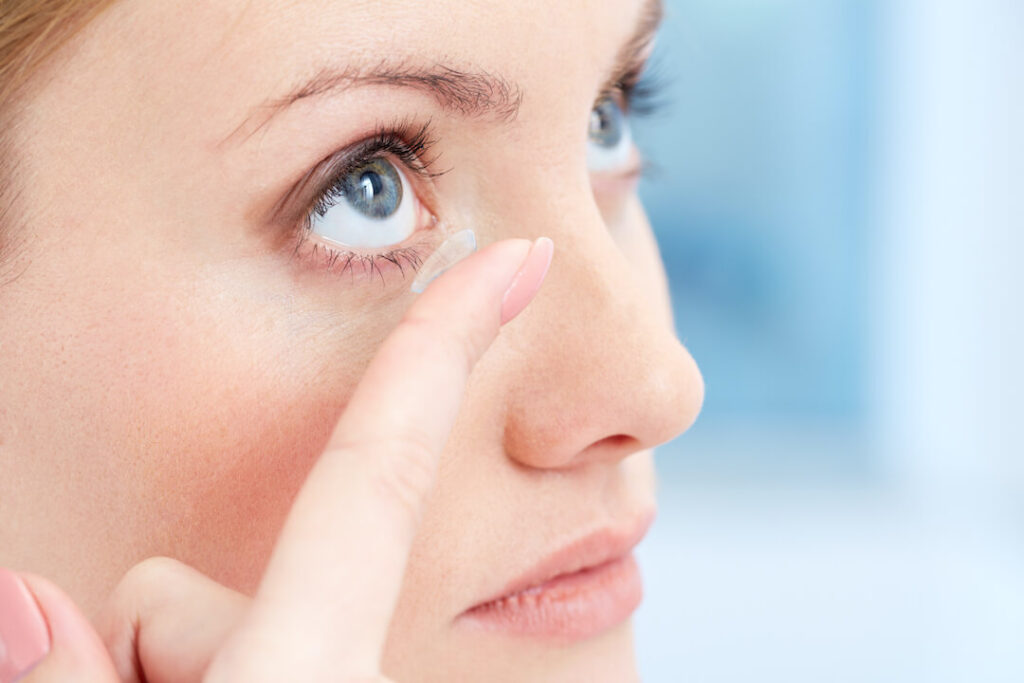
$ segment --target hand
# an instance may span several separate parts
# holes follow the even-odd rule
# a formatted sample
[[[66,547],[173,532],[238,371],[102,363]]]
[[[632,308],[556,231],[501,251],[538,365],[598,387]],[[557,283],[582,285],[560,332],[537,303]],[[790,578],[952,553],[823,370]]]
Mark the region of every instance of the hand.
[[[544,238],[532,244],[524,240],[505,240],[475,254],[435,281],[411,308],[377,353],[293,504],[255,597],[251,599],[216,583],[187,566],[164,557],[147,560],[130,570],[115,590],[95,630],[64,592],[42,577],[0,570],[0,683],[24,673],[23,683],[147,681],[151,683],[301,681],[383,681],[379,663],[424,499],[433,484],[439,458],[458,411],[469,373],[501,328],[531,301],[546,273],[554,247]],[[29,665],[43,657],[27,674],[15,668]]]

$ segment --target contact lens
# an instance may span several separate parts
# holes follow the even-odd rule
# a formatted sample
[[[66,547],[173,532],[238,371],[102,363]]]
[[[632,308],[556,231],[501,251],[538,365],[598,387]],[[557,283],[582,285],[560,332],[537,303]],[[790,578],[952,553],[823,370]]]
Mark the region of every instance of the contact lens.
[[[470,229],[465,229],[451,236],[423,262],[411,287],[412,293],[422,293],[433,280],[476,251],[477,247],[475,233]]]

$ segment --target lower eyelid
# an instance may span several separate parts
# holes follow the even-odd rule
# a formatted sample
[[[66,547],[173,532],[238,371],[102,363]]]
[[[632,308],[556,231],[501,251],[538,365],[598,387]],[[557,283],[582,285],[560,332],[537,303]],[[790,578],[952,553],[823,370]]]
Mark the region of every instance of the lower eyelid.
[[[401,244],[384,249],[360,249],[349,247],[326,240],[306,229],[301,230],[292,253],[303,265],[327,272],[332,276],[348,278],[344,285],[353,285],[375,283],[379,286],[391,287],[413,276],[423,262],[443,240],[442,231],[437,228],[437,222],[432,215],[428,227],[419,229]]]
[[[354,247],[333,241],[313,231],[311,223],[311,212],[305,214],[298,225],[291,229],[294,236],[291,247],[292,256],[301,267],[343,278],[342,286],[354,286],[373,282],[378,286],[390,287],[409,277],[413,277],[422,263],[443,241],[438,219],[430,205],[423,197],[421,184],[409,176],[403,164],[399,169],[406,183],[406,192],[416,203],[416,229],[404,240],[389,247]],[[427,196],[433,201],[433,194],[428,191]],[[400,160],[392,160],[396,164],[400,164]]]
[[[632,186],[642,177],[647,169],[644,158],[635,144],[630,153],[630,160],[627,166],[620,169],[605,171],[591,171],[591,183],[595,191],[613,190],[628,185]]]

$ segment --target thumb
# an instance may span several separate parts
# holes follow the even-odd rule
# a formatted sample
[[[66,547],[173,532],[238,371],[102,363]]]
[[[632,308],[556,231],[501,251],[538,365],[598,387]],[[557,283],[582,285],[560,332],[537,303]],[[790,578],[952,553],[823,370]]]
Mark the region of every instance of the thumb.
[[[114,590],[96,625],[123,683],[191,683],[201,681],[213,657],[240,622],[249,605],[249,598],[218,583],[191,567],[168,557],[152,557],[132,567]]]
[[[47,580],[31,574],[18,574],[0,567],[0,683],[55,683],[69,681],[88,683],[116,683],[118,678],[102,641],[71,599],[61,590]]]

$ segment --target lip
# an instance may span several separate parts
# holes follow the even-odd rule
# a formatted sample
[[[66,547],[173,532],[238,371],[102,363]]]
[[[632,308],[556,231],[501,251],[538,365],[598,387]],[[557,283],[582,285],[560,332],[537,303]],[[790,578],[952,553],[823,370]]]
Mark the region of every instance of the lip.
[[[642,582],[632,550],[645,536],[655,517],[652,509],[621,526],[608,526],[573,540],[553,551],[494,595],[462,613],[457,619],[469,626],[488,631],[565,642],[581,640],[594,636],[626,620],[642,601]]]

